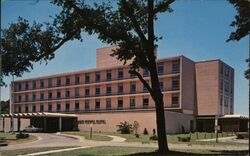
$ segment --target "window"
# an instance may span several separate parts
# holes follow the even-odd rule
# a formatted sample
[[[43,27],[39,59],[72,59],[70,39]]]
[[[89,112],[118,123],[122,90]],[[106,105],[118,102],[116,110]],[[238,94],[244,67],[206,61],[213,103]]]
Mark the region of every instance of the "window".
[[[29,101],[29,97],[27,93],[25,96],[25,102],[28,102]]]
[[[143,69],[143,76],[149,76],[149,71],[147,69]]]
[[[137,76],[135,74],[131,73],[130,74],[130,78],[135,78]]]
[[[79,88],[77,88],[79,87],[75,88],[75,97],[78,98],[79,96]]]
[[[159,80],[159,85],[162,92],[164,89],[164,85],[163,80]]]
[[[225,67],[225,76],[228,80],[229,76],[229,68],[227,67]]]
[[[111,85],[107,85],[106,88],[106,93],[107,95],[111,95],[112,93],[112,89]]]
[[[86,97],[90,96],[90,92],[89,87],[86,87],[85,90],[85,95]]]
[[[118,98],[118,109],[123,109],[123,99],[122,98]]]
[[[57,78],[57,86],[61,86],[61,79],[59,78]]]
[[[100,110],[100,100],[96,100],[95,103],[95,110]]]
[[[158,75],[159,74],[163,74],[164,72],[164,64],[163,63],[159,63],[157,66]]]
[[[42,80],[40,80],[40,88],[44,88],[44,81]]]
[[[228,93],[229,89],[229,83],[228,82],[224,82],[224,91]]]
[[[109,98],[107,99],[106,100],[106,108],[107,110],[111,110],[111,99]]]
[[[48,80],[48,86],[49,88],[52,87],[52,79],[50,77]]]
[[[75,77],[75,84],[79,84],[80,82],[80,77],[81,76],[77,75]]]
[[[52,112],[52,104],[49,103],[48,106],[48,112]]]
[[[130,97],[130,109],[134,109],[136,104],[135,103],[135,97],[133,96],[134,97]]]
[[[145,85],[143,85],[143,92],[148,92],[148,91]],[[149,84],[149,82],[150,81],[146,80],[147,84]]]
[[[172,64],[172,73],[179,73],[180,71],[180,62],[178,61],[173,61]]]
[[[21,102],[22,100],[22,96],[20,94],[18,97],[18,102]]]
[[[22,90],[22,86],[20,82],[18,85],[18,89],[19,91]]]
[[[59,112],[61,111],[61,104],[59,103],[57,103],[57,110],[56,108],[57,112]]]
[[[123,69],[121,68],[119,69],[118,70],[118,79],[123,79]]]
[[[85,100],[85,110],[89,110],[90,106],[89,108],[89,100]]]
[[[221,79],[220,82],[220,90],[223,91],[223,79]]]
[[[70,90],[67,89],[66,92],[66,98],[70,98]]]
[[[36,81],[33,81],[32,83],[33,89],[36,89]]]
[[[66,85],[70,85],[70,77],[66,77]]]
[[[44,100],[44,93],[40,93],[40,100]]]
[[[52,98],[52,92],[50,92],[52,91],[48,92],[48,99],[51,100]]]
[[[95,80],[96,82],[100,82],[100,72],[96,72],[95,76]]]
[[[100,86],[96,86],[95,89],[95,95],[98,96],[100,95]]]
[[[70,104],[67,102],[65,106],[65,111],[68,112],[70,111]]]
[[[149,104],[149,100],[147,96],[143,96],[143,108],[148,108]]]
[[[85,83],[89,83],[90,82],[90,78],[89,74],[85,74]]]
[[[33,93],[32,98],[33,101],[36,101],[36,95],[37,94]]]
[[[61,97],[61,92],[59,91],[57,91],[57,99],[60,99]]]
[[[131,82],[130,85],[130,91],[131,93],[135,93],[136,91],[136,82]]]
[[[79,111],[79,101],[76,101],[75,104],[75,111]]]
[[[32,106],[32,112],[36,112],[36,105],[34,103]]]
[[[44,110],[44,106],[42,102],[40,105],[40,112],[43,112]]]
[[[123,92],[123,84],[122,83],[118,83],[118,94],[122,94]]]
[[[233,82],[231,82],[230,87],[230,92],[232,95],[233,91]]]
[[[179,79],[177,78],[173,78],[172,81],[172,90],[178,90],[179,88]]]
[[[223,76],[224,70],[224,66],[222,62],[220,65],[220,75]]]
[[[25,105],[25,113],[28,113],[29,112],[29,108],[28,105]]]
[[[18,113],[21,113],[22,111],[21,106],[18,106]]]
[[[28,90],[29,88],[29,83],[27,81],[25,84],[25,90]]]
[[[107,70],[106,75],[107,81],[113,80],[112,79],[112,71],[111,70]]]
[[[179,95],[177,94],[173,94],[172,97],[172,107],[179,107]]]

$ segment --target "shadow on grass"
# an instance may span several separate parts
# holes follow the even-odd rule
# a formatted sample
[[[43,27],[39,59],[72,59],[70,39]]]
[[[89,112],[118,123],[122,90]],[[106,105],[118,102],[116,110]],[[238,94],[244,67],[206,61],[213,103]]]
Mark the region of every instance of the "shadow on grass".
[[[212,150],[208,151],[209,153],[210,154],[204,153],[202,153],[202,151],[198,153],[181,152],[179,151],[171,151],[166,155],[169,156],[187,156],[185,155],[190,156],[201,156],[199,155],[206,156],[215,156],[219,155],[222,156],[220,155],[233,156],[239,155],[241,156],[245,156],[249,154],[249,151],[248,150],[236,151],[221,151]],[[155,152],[151,152],[145,153],[147,152],[131,154],[127,155],[128,156],[147,156],[152,155],[156,156],[160,155],[164,155],[165,154],[161,154],[156,151]]]

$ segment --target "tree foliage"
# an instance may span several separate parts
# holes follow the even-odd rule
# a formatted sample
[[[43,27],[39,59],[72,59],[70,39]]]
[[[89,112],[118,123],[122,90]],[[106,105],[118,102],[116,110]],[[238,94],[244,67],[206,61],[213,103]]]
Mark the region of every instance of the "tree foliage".
[[[248,35],[250,35],[250,1],[248,0],[228,0],[235,8],[237,12],[237,16],[236,14],[234,21],[229,25],[236,28],[236,31],[231,33],[227,42],[230,41],[238,41],[242,38]],[[246,61],[248,64],[248,68],[245,72],[245,76],[248,80],[250,75],[249,67],[250,69],[250,64],[249,59],[250,59],[249,57]],[[250,37],[249,38],[250,40]],[[250,54],[250,51],[249,52]]]
[[[1,101],[1,105],[0,103],[1,109],[1,113],[4,114],[8,114],[9,112],[9,100],[5,101]]]
[[[117,131],[120,132],[122,133],[120,134],[128,134],[132,133],[133,129],[133,125],[128,123],[127,121],[123,122],[120,122],[120,124],[116,126],[118,127]]]
[[[1,30],[4,36],[1,36],[3,56],[3,62],[4,75],[13,74],[19,76],[24,72],[33,68],[32,63],[39,61],[46,61],[54,58],[54,52],[66,42],[70,40],[77,40],[84,41],[82,32],[88,33],[89,35],[96,34],[100,41],[113,45],[120,47],[113,51],[113,56],[126,64],[128,60],[133,61],[130,65],[130,72],[136,75],[147,89],[155,102],[156,110],[157,128],[159,152],[164,153],[168,152],[165,123],[163,95],[160,89],[157,71],[156,57],[154,51],[157,46],[156,42],[161,38],[154,35],[154,23],[159,13],[167,12],[171,12],[170,4],[175,0],[121,0],[117,1],[117,7],[110,2],[88,4],[81,0],[52,0],[53,4],[63,9],[59,14],[55,16],[53,23],[40,24],[35,22],[32,26],[25,20],[20,18],[18,22],[11,24],[9,28]],[[150,74],[151,83],[146,82],[138,70],[140,67],[148,70]]]

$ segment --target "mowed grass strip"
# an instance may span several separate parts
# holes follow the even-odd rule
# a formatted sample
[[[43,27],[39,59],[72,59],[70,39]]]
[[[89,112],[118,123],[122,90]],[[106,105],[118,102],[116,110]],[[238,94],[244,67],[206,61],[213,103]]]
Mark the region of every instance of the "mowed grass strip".
[[[24,139],[16,139],[16,134],[18,133],[8,133],[10,132],[4,133],[0,132],[0,136],[2,139],[2,137],[6,139],[3,139],[7,142],[5,143],[12,144],[19,144],[23,143],[32,142],[38,139],[37,137],[33,135],[29,135],[29,137]]]
[[[78,131],[76,132],[63,132],[63,134],[67,134],[74,135],[83,136],[85,139],[99,141],[110,141],[114,138],[109,137],[97,132],[92,132],[92,138],[90,138],[90,132],[82,131]]]
[[[22,155],[26,155],[28,154],[40,152],[53,150],[64,149],[66,148],[64,147],[43,147],[39,148],[28,148],[24,149],[10,150],[6,150],[0,151],[0,156],[13,156]],[[66,147],[68,148],[72,148],[77,146],[73,146],[71,147]]]
[[[141,155],[142,156],[155,155],[159,155],[156,148],[134,147],[114,147],[104,146],[102,147],[95,147],[70,151],[54,153],[43,155],[41,156],[81,156],[85,155],[92,156],[107,156],[111,155],[122,156],[122,155],[135,156]],[[225,151],[197,150],[175,150],[169,152],[168,155],[173,156],[171,155],[178,156],[176,155],[181,156],[190,155],[194,156],[203,155],[244,155],[248,153],[248,151]]]

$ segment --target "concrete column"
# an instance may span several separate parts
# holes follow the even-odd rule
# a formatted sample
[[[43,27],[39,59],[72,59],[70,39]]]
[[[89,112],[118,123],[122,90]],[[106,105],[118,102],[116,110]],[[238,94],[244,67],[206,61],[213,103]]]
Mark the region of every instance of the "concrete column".
[[[47,130],[47,120],[45,116],[44,118],[44,127],[43,128],[45,129],[43,129],[45,133]]]
[[[5,132],[5,117],[3,117],[3,132]]]
[[[62,129],[62,117],[59,117],[59,130],[61,133]]]
[[[17,119],[17,131],[20,132],[20,130],[21,120],[19,116]]]

